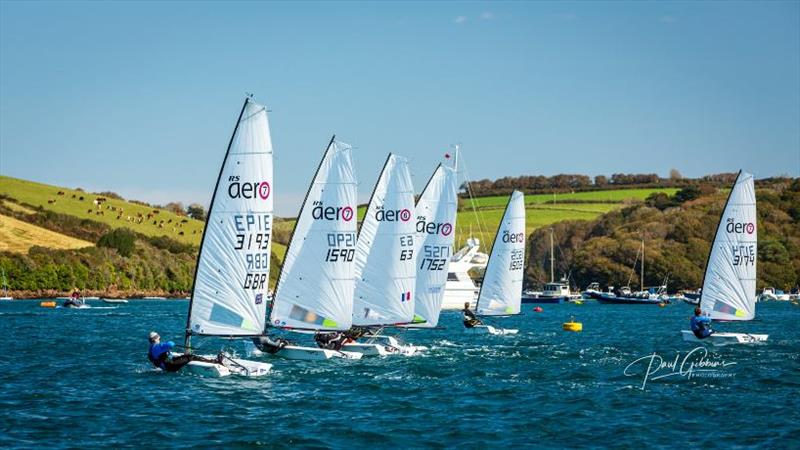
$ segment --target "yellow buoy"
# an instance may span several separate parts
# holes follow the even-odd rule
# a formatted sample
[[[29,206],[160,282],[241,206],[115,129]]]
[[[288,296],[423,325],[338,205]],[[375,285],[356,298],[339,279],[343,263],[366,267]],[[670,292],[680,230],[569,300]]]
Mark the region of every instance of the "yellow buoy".
[[[583,301],[581,300],[577,300],[571,303],[578,305],[582,305],[583,303]]]
[[[40,304],[41,307],[54,308],[56,307],[56,302],[54,301],[44,301],[40,302]]]
[[[571,318],[569,322],[563,323],[562,327],[564,331],[581,332],[582,330],[582,323],[576,322],[575,323],[574,318],[575,317]]]

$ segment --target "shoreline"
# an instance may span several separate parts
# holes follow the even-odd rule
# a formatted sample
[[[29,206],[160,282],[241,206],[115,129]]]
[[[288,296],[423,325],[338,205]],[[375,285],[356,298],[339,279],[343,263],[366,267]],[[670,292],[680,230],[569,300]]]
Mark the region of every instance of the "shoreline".
[[[126,291],[116,290],[79,290],[81,297],[95,297],[111,299],[129,299],[133,298],[149,300],[143,297],[162,297],[166,299],[171,299],[182,300],[191,295],[187,292],[168,292],[156,290],[130,290]],[[47,289],[43,290],[9,290],[7,294],[15,300],[31,300],[47,298],[69,297],[72,292],[68,291],[50,290]]]

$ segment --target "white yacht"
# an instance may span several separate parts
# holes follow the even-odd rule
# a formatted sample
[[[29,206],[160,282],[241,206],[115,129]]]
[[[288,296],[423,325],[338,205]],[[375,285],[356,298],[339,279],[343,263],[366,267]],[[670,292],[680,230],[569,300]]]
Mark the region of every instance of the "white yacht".
[[[471,277],[469,272],[474,269],[485,270],[488,260],[488,255],[480,251],[480,241],[476,238],[469,238],[464,246],[451,257],[443,301],[441,309],[463,309],[464,303],[469,302],[471,310],[475,308],[475,303],[479,290],[479,286]]]

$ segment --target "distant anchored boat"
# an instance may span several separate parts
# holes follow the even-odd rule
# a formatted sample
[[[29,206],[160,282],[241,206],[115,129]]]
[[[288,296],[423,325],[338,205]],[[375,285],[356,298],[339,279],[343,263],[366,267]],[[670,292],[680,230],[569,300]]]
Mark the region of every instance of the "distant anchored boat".
[[[623,287],[616,291],[612,292],[600,292],[593,290],[588,290],[584,293],[601,303],[614,304],[661,304],[669,302],[669,298],[666,293],[666,285],[654,287],[644,287],[644,249],[644,239],[642,239],[640,251],[642,256],[641,266],[640,281],[641,290],[637,292],[632,292],[629,287]]]

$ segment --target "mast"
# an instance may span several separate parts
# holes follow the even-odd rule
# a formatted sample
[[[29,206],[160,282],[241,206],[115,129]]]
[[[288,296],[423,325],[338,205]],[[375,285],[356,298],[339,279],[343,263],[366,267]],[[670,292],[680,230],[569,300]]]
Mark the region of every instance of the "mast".
[[[194,273],[192,288],[192,292],[187,313],[187,318],[185,330],[185,337],[184,346],[187,353],[191,353],[191,327],[190,322],[198,271],[200,266],[200,262],[203,250],[203,246],[207,233],[209,221],[213,207],[214,202],[222,175],[237,131],[247,105],[250,100],[250,96],[247,96],[245,99],[227,147],[225,156],[221,165],[218,176],[206,216],[207,219],[204,225]]]
[[[553,232],[553,228],[550,228],[550,265],[551,283],[554,283],[554,245]]]
[[[640,282],[641,290],[643,291],[645,290],[644,283],[645,258],[645,252],[644,237],[642,237],[641,245],[642,251],[642,260],[641,269]]]

